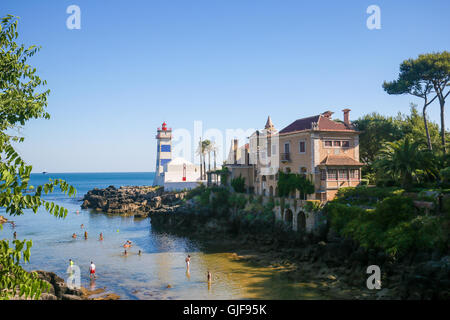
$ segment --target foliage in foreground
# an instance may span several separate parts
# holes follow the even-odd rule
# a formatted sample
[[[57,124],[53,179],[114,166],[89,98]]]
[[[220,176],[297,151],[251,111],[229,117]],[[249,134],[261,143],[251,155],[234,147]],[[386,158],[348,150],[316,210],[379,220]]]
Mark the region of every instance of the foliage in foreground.
[[[20,129],[28,120],[41,118],[48,119],[50,115],[45,111],[49,90],[39,92],[38,88],[47,84],[36,75],[36,69],[27,64],[27,59],[33,56],[39,49],[34,46],[27,48],[23,45],[18,45],[15,41],[18,37],[17,28],[18,22],[16,17],[9,15],[0,21],[0,166],[0,205],[9,215],[22,215],[26,209],[31,209],[35,214],[41,205],[53,215],[61,218],[66,216],[68,210],[54,203],[43,200],[42,195],[52,192],[56,186],[67,195],[74,196],[77,191],[63,180],[50,180],[47,184],[35,187],[29,184],[32,166],[26,164],[15,150],[12,143],[21,143],[25,138],[9,135],[8,131]],[[14,241],[15,247],[11,248],[8,240],[0,240],[0,299],[9,299],[17,294],[22,297],[38,299],[41,293],[48,289],[47,285],[37,278],[36,274],[26,272],[20,265],[22,255],[24,264],[29,261],[31,241]]]

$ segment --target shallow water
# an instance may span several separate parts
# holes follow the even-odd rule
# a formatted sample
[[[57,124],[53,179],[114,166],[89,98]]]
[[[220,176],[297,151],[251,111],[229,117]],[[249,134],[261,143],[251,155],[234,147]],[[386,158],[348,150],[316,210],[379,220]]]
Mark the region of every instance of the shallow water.
[[[69,257],[81,270],[81,284],[90,289],[106,288],[106,292],[113,292],[120,295],[122,299],[323,299],[327,298],[315,283],[299,283],[283,278],[273,269],[252,266],[245,262],[235,260],[231,252],[208,253],[200,251],[198,244],[188,239],[167,234],[153,232],[149,219],[137,219],[115,215],[108,215],[80,209],[81,199],[86,192],[95,187],[103,188],[112,185],[152,185],[153,173],[95,173],[83,174],[32,174],[31,184],[40,184],[48,181],[48,178],[61,178],[66,180],[77,188],[77,197],[70,199],[60,193],[51,194],[48,198],[67,208],[70,212],[65,219],[55,218],[41,208],[36,215],[29,211],[22,216],[7,218],[16,222],[15,230],[6,223],[0,233],[1,238],[11,239],[16,230],[18,239],[32,239],[31,262],[23,266],[28,270],[42,270],[53,271],[66,280]],[[98,278],[92,283],[89,279],[89,270],[90,260],[96,264]],[[134,243],[127,256],[123,255],[123,244],[129,239]],[[187,254],[191,255],[190,273],[187,273],[184,260]],[[206,280],[206,274],[209,269],[214,279],[209,286]],[[84,240],[84,231],[88,231],[88,239]],[[104,237],[103,241],[98,240],[101,231]],[[73,232],[77,234],[77,239],[72,239]],[[5,215],[3,209],[0,214]],[[142,254],[138,255],[140,249]]]

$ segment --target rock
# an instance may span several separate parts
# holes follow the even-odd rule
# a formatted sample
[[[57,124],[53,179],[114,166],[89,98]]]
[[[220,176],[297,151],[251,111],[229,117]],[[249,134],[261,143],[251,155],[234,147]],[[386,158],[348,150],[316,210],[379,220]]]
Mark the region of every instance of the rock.
[[[162,207],[173,208],[184,198],[185,192],[163,192],[163,188],[155,187],[141,186],[121,187],[117,189],[113,186],[109,186],[108,188],[104,189],[95,188],[84,195],[81,207],[84,209],[90,208],[100,212],[104,212],[114,214],[125,214],[136,215],[139,217],[147,217],[149,213]]]
[[[62,294],[61,299],[62,300],[84,300],[83,298],[77,295],[66,294]]]
[[[54,294],[46,293],[42,293],[40,297],[40,300],[58,300],[58,299]]]

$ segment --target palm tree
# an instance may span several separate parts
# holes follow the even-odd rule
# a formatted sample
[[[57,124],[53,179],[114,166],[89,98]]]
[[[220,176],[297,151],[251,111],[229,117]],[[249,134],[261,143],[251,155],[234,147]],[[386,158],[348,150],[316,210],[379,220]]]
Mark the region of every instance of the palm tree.
[[[211,141],[209,140],[201,140],[200,138],[199,146],[196,152],[199,156],[200,154],[200,167],[201,179],[206,179],[206,156],[205,156],[208,151],[209,145],[210,147]]]
[[[374,165],[378,171],[391,176],[394,180],[401,181],[402,187],[406,189],[411,187],[414,180],[418,180],[420,176],[437,177],[437,173],[436,162],[432,152],[426,149],[423,143],[415,141],[408,137],[397,141],[385,143],[384,147],[380,151]]]
[[[218,151],[217,144],[214,142],[216,141],[211,141],[211,143],[209,147],[210,152],[213,152],[214,165],[213,167],[215,171],[217,169],[216,162],[216,155],[217,149]]]
[[[203,164],[202,159],[203,155],[202,140],[200,139],[198,148],[197,148],[196,152],[200,157],[200,178],[202,181],[203,177],[203,171],[202,162]]]
[[[211,142],[211,141],[207,139],[207,140],[202,141],[202,147],[204,156],[203,157],[203,163],[205,178],[206,180],[206,153],[208,153],[209,159],[209,166],[208,170],[210,170],[210,154],[209,150]]]

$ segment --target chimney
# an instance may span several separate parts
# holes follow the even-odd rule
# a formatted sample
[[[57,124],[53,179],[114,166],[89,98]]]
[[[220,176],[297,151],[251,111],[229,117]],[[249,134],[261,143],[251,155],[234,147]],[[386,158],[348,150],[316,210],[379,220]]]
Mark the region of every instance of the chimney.
[[[350,125],[349,116],[349,112],[352,110],[348,109],[343,109],[342,112],[343,110],[344,119],[344,123],[348,126]]]
[[[238,143],[238,139],[234,139],[233,142],[233,150],[234,160],[234,164],[237,164],[237,159]]]
[[[326,118],[330,119],[332,114],[334,113],[330,111],[324,111],[326,112],[322,113],[322,116]]]

